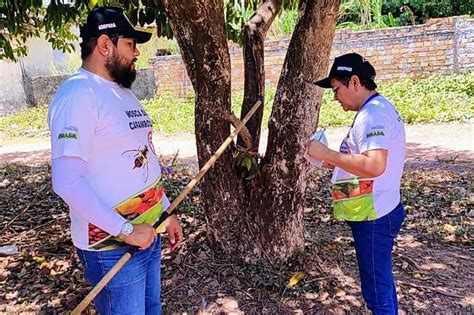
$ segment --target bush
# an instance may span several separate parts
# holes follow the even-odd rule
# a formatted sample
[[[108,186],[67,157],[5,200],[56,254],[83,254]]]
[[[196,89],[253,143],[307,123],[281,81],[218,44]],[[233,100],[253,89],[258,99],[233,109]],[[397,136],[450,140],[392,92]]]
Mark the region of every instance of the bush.
[[[463,15],[472,15],[472,0],[439,0],[435,1],[431,0],[388,0],[383,2],[382,14],[388,14],[390,11],[394,16],[398,16],[406,12],[411,12],[418,23],[422,23],[430,18],[435,18],[452,16]]]
[[[417,123],[440,122],[467,122],[474,117],[474,72],[459,75],[436,75],[424,78],[415,79],[409,78],[391,82],[384,82],[379,85],[378,91],[388,99],[394,103],[405,122],[410,124]],[[338,103],[333,100],[333,95],[331,91],[326,91],[323,98],[323,103],[320,118],[320,125],[325,126],[347,125],[351,123],[354,114],[343,112]]]

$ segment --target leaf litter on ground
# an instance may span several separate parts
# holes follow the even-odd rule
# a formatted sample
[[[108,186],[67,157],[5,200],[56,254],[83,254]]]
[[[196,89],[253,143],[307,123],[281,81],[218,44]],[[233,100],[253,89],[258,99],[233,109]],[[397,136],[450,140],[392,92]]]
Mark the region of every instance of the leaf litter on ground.
[[[344,223],[330,219],[329,172],[313,170],[308,181],[306,205],[304,215],[306,230],[305,250],[284,265],[274,267],[263,264],[250,265],[233,258],[225,257],[207,238],[199,186],[180,204],[178,216],[183,225],[186,237],[177,253],[170,253],[167,243],[163,241],[162,268],[162,299],[164,312],[219,312],[272,313],[364,310],[364,306],[359,287],[358,273],[350,230]],[[449,163],[442,161],[416,161],[407,165],[402,182],[402,198],[408,215],[398,239],[394,256],[394,271],[398,286],[400,310],[427,312],[435,310],[472,310],[473,275],[474,263],[472,248],[473,237],[472,162],[458,160]],[[0,256],[0,312],[13,313],[39,312],[44,313],[62,313],[71,311],[92,288],[82,279],[82,270],[70,239],[68,209],[51,189],[49,165],[5,164],[0,171],[2,187],[0,191],[0,246],[18,246],[19,254]],[[188,169],[169,165],[174,170],[166,175],[165,188],[171,200],[177,196],[190,180]],[[288,286],[288,281],[297,271],[305,274],[295,286]],[[87,313],[95,314],[91,305]]]

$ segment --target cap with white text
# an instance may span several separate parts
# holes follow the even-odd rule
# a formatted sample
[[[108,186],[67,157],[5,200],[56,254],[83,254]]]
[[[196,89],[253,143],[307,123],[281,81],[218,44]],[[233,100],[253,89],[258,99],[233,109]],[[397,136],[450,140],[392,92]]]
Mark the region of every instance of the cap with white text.
[[[124,14],[123,9],[115,7],[98,7],[91,11],[88,16],[85,24],[80,29],[80,36],[84,42],[92,38],[96,38],[104,34],[110,37],[117,36],[121,36],[129,38],[135,38],[139,44],[147,42],[151,37],[151,32],[133,26]]]
[[[331,68],[329,75],[325,78],[313,83],[324,88],[331,88],[331,78],[344,77],[350,77],[354,75],[358,76],[361,81],[369,80],[374,81],[376,74],[374,67],[369,63],[367,59],[356,53],[349,53],[335,58],[334,62]]]

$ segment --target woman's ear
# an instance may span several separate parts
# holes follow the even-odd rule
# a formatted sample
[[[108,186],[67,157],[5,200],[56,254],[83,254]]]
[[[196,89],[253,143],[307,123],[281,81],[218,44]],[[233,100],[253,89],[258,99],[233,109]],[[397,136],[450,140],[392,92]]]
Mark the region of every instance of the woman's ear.
[[[358,91],[361,86],[361,83],[359,77],[355,75],[354,74],[351,78],[352,85],[354,86],[355,91]]]

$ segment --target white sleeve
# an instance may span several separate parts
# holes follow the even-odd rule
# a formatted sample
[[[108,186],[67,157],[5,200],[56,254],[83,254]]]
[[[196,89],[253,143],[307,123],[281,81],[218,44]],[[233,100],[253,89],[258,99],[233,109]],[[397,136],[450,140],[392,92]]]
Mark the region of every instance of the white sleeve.
[[[97,109],[97,101],[93,92],[85,88],[73,88],[57,95],[53,98],[48,115],[48,122],[51,133],[51,147],[52,159],[64,156],[69,156],[78,157],[88,162],[89,148],[95,132],[99,117]]]
[[[374,111],[368,113],[355,122],[355,141],[357,144],[360,154],[370,150],[379,149],[389,149],[390,137],[389,133],[391,129],[390,125],[391,123],[389,118],[386,114]]]
[[[87,163],[83,160],[77,157],[60,157],[52,160],[52,181],[53,189],[68,205],[71,211],[75,214],[105,231],[110,234],[116,236],[121,232],[121,227],[127,220],[111,209],[106,207],[91,187],[84,176],[86,169]]]

